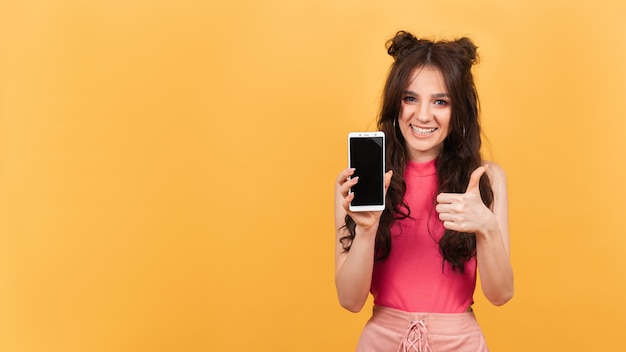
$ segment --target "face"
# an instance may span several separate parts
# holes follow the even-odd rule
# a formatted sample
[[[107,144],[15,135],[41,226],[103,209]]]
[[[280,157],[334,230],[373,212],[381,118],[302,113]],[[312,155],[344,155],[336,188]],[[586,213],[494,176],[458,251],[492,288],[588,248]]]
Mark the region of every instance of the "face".
[[[435,159],[438,155],[445,139],[450,131],[451,109],[450,97],[441,74],[437,68],[431,66],[417,67],[413,72],[407,86],[403,91],[400,112],[398,119],[399,128],[405,140],[405,145],[410,161],[423,162]]]

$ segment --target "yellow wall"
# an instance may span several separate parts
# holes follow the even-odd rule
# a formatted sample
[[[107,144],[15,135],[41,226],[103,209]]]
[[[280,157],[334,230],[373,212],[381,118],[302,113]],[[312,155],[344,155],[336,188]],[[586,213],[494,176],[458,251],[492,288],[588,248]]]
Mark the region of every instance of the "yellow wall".
[[[369,312],[350,314],[337,305],[333,281],[332,187],[337,172],[346,165],[346,134],[351,130],[372,129],[384,77],[390,61],[382,45],[398,28],[437,38],[469,35],[479,44],[482,61],[476,70],[489,146],[485,151],[509,172],[512,256],[516,277],[516,296],[508,305],[496,309],[477,294],[476,311],[493,351],[554,351],[621,350],[626,323],[626,277],[624,225],[626,126],[626,5],[620,1],[345,1],[57,0],[0,1],[0,351],[350,351]]]

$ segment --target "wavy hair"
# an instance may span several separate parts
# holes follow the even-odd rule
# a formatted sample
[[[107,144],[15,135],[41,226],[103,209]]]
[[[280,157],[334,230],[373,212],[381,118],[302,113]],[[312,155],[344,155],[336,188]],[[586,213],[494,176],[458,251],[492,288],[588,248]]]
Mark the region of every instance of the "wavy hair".
[[[405,89],[414,70],[420,67],[429,66],[437,68],[441,73],[451,101],[451,114],[450,131],[444,142],[436,161],[436,166],[438,181],[438,192],[465,193],[471,173],[483,163],[480,152],[481,144],[481,131],[479,117],[479,101],[471,70],[478,59],[475,46],[471,40],[465,37],[452,41],[435,41],[420,39],[405,31],[400,31],[386,43],[387,53],[394,58],[384,88],[380,113],[377,122],[378,129],[386,133],[386,164],[394,172],[386,197],[386,207],[381,216],[375,242],[375,260],[385,260],[389,255],[392,245],[390,230],[396,220],[410,217],[410,210],[404,199],[406,184],[403,177],[408,157],[404,138],[396,124],[401,108],[402,91]],[[444,260],[450,263],[454,271],[464,273],[464,264],[476,255],[476,234],[459,232],[446,229],[439,243],[439,248]],[[483,203],[490,208],[493,202],[493,192],[487,175],[483,174],[479,184]],[[345,225],[349,233],[340,239],[343,248],[348,252],[355,236],[355,224],[350,216],[346,214]],[[433,199],[433,212],[437,200]]]

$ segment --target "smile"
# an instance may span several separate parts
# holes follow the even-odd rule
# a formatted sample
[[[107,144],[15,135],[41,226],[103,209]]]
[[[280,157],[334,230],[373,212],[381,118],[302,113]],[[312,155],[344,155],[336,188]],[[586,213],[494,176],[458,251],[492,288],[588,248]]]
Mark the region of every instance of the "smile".
[[[411,129],[417,134],[422,135],[427,135],[431,134],[437,130],[437,128],[423,128],[412,125],[410,125]]]

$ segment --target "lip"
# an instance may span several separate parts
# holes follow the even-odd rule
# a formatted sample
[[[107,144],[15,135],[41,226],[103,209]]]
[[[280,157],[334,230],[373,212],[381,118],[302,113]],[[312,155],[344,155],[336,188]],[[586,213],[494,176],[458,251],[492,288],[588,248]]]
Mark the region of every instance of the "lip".
[[[427,138],[433,135],[438,129],[437,127],[427,127],[414,125],[410,124],[410,126],[412,134],[418,138]]]

